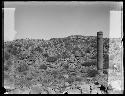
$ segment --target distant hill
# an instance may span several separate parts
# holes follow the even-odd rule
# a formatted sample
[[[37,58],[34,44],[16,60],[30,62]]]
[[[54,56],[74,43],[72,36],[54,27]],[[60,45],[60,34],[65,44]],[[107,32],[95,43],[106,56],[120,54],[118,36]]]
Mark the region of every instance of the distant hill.
[[[9,47],[11,48],[11,51],[13,55],[17,55],[18,58],[19,54],[17,51],[20,49],[16,47],[20,47],[22,46],[27,49],[30,50],[27,48],[31,47],[30,51],[31,50],[35,50],[36,47],[38,49],[36,50],[44,53],[45,49],[44,51],[45,47],[47,51],[48,51],[49,55],[55,54],[56,57],[58,54],[58,57],[63,58],[65,59],[70,57],[71,54],[77,58],[83,57],[81,58],[83,58],[85,62],[87,62],[91,60],[95,60],[96,62],[97,56],[96,58],[97,52],[97,37],[95,36],[88,36],[76,35],[72,35],[64,38],[51,38],[50,40],[38,39],[16,39],[18,40],[4,42],[4,48]],[[120,38],[103,38],[103,43],[104,60],[104,64],[105,68],[109,67],[107,66],[109,62],[109,52],[111,57],[113,61],[114,59],[116,54],[119,54],[120,50],[121,43]],[[15,46],[10,46],[13,45]]]

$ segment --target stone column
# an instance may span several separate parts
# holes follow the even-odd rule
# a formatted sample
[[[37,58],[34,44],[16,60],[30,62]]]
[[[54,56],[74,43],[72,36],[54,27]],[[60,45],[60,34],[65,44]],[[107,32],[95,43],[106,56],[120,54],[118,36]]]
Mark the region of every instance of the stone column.
[[[4,9],[2,7],[2,37],[5,37],[4,36]],[[2,38],[2,39],[3,39],[4,38]]]
[[[100,72],[103,68],[103,32],[99,31],[101,32],[97,32],[97,70],[99,71],[100,69]]]

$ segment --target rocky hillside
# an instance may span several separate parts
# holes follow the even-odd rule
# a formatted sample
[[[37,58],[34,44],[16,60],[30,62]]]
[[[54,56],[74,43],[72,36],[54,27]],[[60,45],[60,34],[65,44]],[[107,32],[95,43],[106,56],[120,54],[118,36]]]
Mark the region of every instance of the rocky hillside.
[[[81,77],[92,77],[96,76],[97,72],[96,70],[96,66],[97,60],[96,62],[97,56],[97,37],[95,36],[72,35],[64,38],[53,38],[49,40],[37,39],[19,39],[9,42],[4,42],[4,49],[3,47],[4,53],[4,69],[5,73],[10,75],[11,77],[15,79],[14,82],[15,86],[20,87],[22,87],[22,85],[29,87],[33,84],[39,83],[44,85],[45,86],[62,86],[64,87],[62,83],[64,82],[68,82],[70,84],[77,81],[82,81]],[[119,66],[118,68],[120,72],[121,65],[120,64],[121,57],[120,59],[119,57],[121,53],[121,43],[120,39],[115,39],[103,38],[104,47],[103,48],[104,65],[104,69],[107,69],[109,64],[112,69],[114,64],[115,64]],[[64,76],[68,75],[68,77]],[[8,79],[7,77],[4,79]]]
[[[97,37],[95,36],[86,36],[78,35],[74,35],[64,38],[53,38],[49,40],[46,41],[42,39],[43,40],[37,39],[39,40],[34,39],[36,40],[23,39],[17,40],[10,42],[5,42],[4,47],[6,47],[6,44],[10,49],[11,47],[12,55],[13,55],[20,58],[26,58],[21,55],[23,53],[20,53],[22,48],[26,49],[28,51],[36,50],[38,52],[43,53],[41,54],[46,53],[43,55],[51,55],[65,59],[70,57],[71,55],[71,54],[77,58],[83,58],[84,61],[87,62],[91,60],[95,60],[97,59],[96,54],[97,56]],[[113,39],[105,38],[103,39],[104,45],[103,51],[104,53],[104,64],[105,64],[104,68],[108,68],[107,67],[109,60],[109,54],[110,52],[111,59],[116,58],[114,57],[117,53],[118,55],[120,51],[121,42],[120,39]],[[13,48],[12,46],[13,44]],[[109,46],[110,44],[110,48]]]

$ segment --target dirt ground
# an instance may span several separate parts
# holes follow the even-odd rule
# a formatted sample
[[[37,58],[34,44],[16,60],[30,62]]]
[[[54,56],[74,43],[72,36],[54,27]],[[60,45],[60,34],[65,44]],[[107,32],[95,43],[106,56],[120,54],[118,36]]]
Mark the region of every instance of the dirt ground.
[[[124,87],[124,77],[123,72],[115,72],[114,70],[110,69],[109,68],[109,72],[107,73],[109,73],[108,78],[108,84],[110,84],[112,86],[113,90],[114,91],[109,93],[113,94],[117,94],[115,93],[119,94],[120,92],[120,95],[122,91],[123,93]]]

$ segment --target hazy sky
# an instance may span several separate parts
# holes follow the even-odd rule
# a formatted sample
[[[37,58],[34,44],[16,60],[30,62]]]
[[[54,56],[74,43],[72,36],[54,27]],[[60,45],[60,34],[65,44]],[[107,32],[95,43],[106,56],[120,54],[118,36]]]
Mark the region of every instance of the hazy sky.
[[[59,38],[60,37],[64,37],[72,35],[79,35],[92,36],[96,36],[98,31],[103,31],[104,35],[104,37],[108,37],[109,36],[110,24],[110,12],[111,8],[110,5],[101,3],[93,4],[89,3],[89,4],[48,4],[36,4],[26,3],[26,2],[20,5],[17,4],[12,4],[8,5],[11,7],[15,7],[15,21],[14,19],[15,25],[15,30],[17,33],[15,37],[16,38],[34,38],[49,39],[55,37]]]

